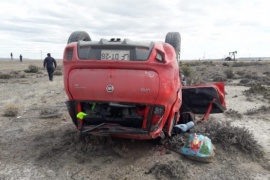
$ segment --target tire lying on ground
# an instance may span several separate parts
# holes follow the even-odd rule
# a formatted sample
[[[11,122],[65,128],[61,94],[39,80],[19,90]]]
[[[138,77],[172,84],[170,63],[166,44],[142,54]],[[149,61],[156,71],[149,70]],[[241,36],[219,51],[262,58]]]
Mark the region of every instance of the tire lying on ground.
[[[168,32],[165,38],[165,43],[167,43],[173,46],[175,50],[178,62],[180,59],[181,43],[181,37],[179,32]]]
[[[77,42],[81,40],[84,41],[91,41],[91,39],[88,33],[84,31],[76,31],[72,33],[71,34],[69,37],[67,44],[74,42]]]

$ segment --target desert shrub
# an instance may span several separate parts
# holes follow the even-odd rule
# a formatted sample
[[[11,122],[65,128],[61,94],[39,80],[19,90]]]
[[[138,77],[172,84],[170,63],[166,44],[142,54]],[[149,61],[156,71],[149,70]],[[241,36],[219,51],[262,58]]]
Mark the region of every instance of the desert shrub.
[[[243,79],[241,79],[239,83],[242,85],[246,85],[250,84],[250,83],[252,80],[245,78]]]
[[[258,73],[254,71],[250,73],[253,75],[257,75]]]
[[[192,69],[188,66],[190,65],[182,65],[180,69],[183,71],[184,75],[188,77],[192,74]]]
[[[225,113],[224,113],[226,117],[236,118],[241,119],[242,118],[242,114],[239,113],[239,112],[232,109],[228,109],[230,110],[225,111]]]
[[[57,112],[60,110],[56,109],[44,108],[46,109],[42,109],[40,112],[40,116],[43,118],[57,118],[61,116],[61,114]]]
[[[224,72],[226,76],[228,79],[232,79],[235,75],[232,69],[233,68],[227,68]]]
[[[223,82],[227,81],[227,78],[221,75],[217,75],[213,77],[213,81],[216,82]]]
[[[189,137],[187,133],[183,134],[176,134],[176,135],[171,137],[169,140],[168,145],[170,150],[175,151],[179,151],[186,142],[186,141]]]
[[[235,73],[240,76],[242,76],[246,74],[246,72],[244,71],[236,71]]]
[[[264,84],[269,86],[270,84],[270,76],[265,76],[267,77],[262,77],[260,78],[260,82]]]
[[[203,71],[207,71],[207,68],[206,67],[202,67],[201,70],[201,71],[205,72]]]
[[[123,145],[113,145],[113,149],[112,147],[114,153],[120,157],[123,158],[127,157],[128,149],[125,145],[126,144],[121,144]]]
[[[225,62],[222,63],[223,66],[227,66],[228,68],[229,64],[230,63]]]
[[[57,70],[62,70],[63,69],[62,66],[58,66],[54,69]]]
[[[254,75],[255,74],[247,74],[243,77],[255,80],[260,80],[262,77]]]
[[[256,109],[255,108],[247,110],[244,114],[247,115],[255,115],[261,113],[265,113],[263,114],[268,113],[270,112],[270,106],[266,107],[267,106],[261,106],[260,108]]]
[[[8,79],[12,78],[12,75],[8,74],[0,74],[0,79]]]
[[[18,77],[21,78],[26,78],[26,75],[24,74],[22,74]]]
[[[243,67],[250,66],[263,65],[263,63],[259,62],[234,62],[232,65],[232,67]]]
[[[263,93],[267,92],[267,88],[263,86],[260,84],[256,84],[252,86],[247,90],[243,92],[247,95],[254,94],[265,94]]]
[[[27,69],[23,72],[30,73],[37,73],[39,71],[39,67],[35,65],[30,65],[29,64],[28,69]]]
[[[243,77],[250,79],[252,79],[252,75],[250,73],[248,74],[247,74]]]
[[[244,62],[234,62],[232,65],[232,67],[241,67],[249,65],[248,64]]]
[[[37,73],[36,78],[41,78],[46,76],[43,74],[38,74]]]
[[[261,84],[270,85],[270,77],[266,76],[259,76],[250,74],[246,74],[244,77],[244,78],[252,80],[255,82],[257,83],[255,84]]]
[[[221,122],[213,120],[208,120],[206,123],[202,124],[197,124],[192,130],[192,132],[195,132],[199,134],[205,134],[211,139],[213,143],[221,144],[224,148],[229,150],[229,149],[232,145],[243,151],[251,156],[253,159],[262,158],[264,157],[264,153],[261,146],[258,143],[251,132],[245,128],[241,127],[236,127],[231,125],[231,122]]]
[[[216,66],[214,62],[213,64],[213,61],[202,61],[202,64],[209,66]]]
[[[14,76],[18,76],[20,73],[20,71],[11,71],[10,74]]]
[[[56,70],[56,72],[55,70],[53,74],[56,76],[60,76],[63,75],[63,74],[61,70]]]
[[[166,163],[157,163],[145,174],[153,174],[155,175],[157,179],[177,179],[179,180],[188,178],[188,169],[187,165],[180,160],[176,160],[174,161],[170,161]]]
[[[4,106],[4,116],[10,117],[14,117],[18,115],[19,111],[19,107],[15,104],[11,103],[12,104],[8,104]]]
[[[185,61],[185,63],[180,63],[180,67],[183,65],[187,65],[191,67],[194,66],[199,66],[197,65],[201,62],[195,61]]]
[[[187,85],[194,85],[199,84],[204,82],[202,78],[199,76],[192,76],[188,78],[187,79],[186,77]]]

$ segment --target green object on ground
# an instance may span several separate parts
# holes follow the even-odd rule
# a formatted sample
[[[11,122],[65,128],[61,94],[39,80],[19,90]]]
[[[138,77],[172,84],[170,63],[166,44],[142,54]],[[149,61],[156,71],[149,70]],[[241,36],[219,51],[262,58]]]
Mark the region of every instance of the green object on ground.
[[[76,117],[80,119],[81,119],[85,118],[83,117],[87,115],[87,114],[83,112],[79,112]]]

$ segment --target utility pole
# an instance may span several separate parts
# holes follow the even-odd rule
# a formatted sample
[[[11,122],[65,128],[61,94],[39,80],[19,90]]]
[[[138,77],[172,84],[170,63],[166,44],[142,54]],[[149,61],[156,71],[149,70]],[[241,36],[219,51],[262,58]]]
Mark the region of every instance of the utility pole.
[[[41,61],[42,59],[42,50],[40,51],[41,55]]]

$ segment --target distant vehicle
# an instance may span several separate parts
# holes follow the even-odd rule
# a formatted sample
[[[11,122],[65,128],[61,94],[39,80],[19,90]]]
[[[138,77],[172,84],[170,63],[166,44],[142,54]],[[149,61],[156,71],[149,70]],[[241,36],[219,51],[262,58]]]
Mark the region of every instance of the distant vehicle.
[[[187,122],[194,119],[185,116],[187,112],[204,114],[209,115],[209,113],[221,113],[226,109],[224,87],[224,83],[202,84],[195,86],[184,86],[182,81],[184,77],[179,68],[181,38],[179,32],[170,32],[166,34],[165,42],[138,42],[127,39],[121,40],[120,38],[102,39],[98,41],[92,41],[89,35],[83,31],[75,31],[70,36],[64,51],[63,63],[64,71],[64,83],[65,91],[69,99],[67,102],[68,109],[73,122],[79,131],[83,134],[104,135],[108,135],[125,138],[138,139],[152,139],[172,135],[174,125]],[[77,115],[83,112],[83,119]]]

